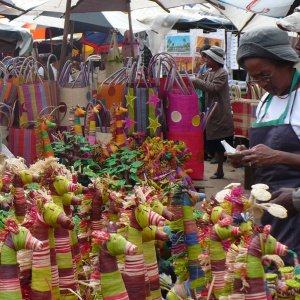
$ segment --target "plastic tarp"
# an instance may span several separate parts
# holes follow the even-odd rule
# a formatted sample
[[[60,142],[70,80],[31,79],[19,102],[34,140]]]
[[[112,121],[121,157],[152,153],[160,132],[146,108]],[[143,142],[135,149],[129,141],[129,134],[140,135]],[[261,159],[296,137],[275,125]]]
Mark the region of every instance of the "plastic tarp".
[[[72,8],[72,12],[76,13],[80,12],[93,11],[98,9],[100,11],[110,11],[115,10],[128,11],[127,0],[101,0],[103,1],[95,0],[81,0],[76,7]],[[159,1],[166,9],[185,5],[201,3],[206,2],[203,0],[161,0]],[[155,1],[143,0],[131,0],[130,4],[131,10],[135,10],[140,9],[154,7],[160,7]]]
[[[33,47],[33,38],[31,34],[25,29],[20,28],[5,24],[2,23],[0,26],[0,48],[1,48],[5,50],[5,47],[9,45],[14,45],[14,49],[19,50],[18,56],[23,56],[31,52]]]
[[[110,46],[111,41],[112,37],[112,34],[108,33],[90,32],[85,32],[80,41],[84,44],[92,47],[95,49],[95,53],[107,53]],[[122,46],[123,39],[124,39],[122,35],[118,33],[117,37],[117,41],[119,46]]]
[[[262,14],[271,17],[285,17],[287,14],[291,6],[294,2],[294,0],[255,0],[249,1],[251,0],[238,0],[240,1],[232,0],[220,0],[216,2],[219,2],[223,4],[228,4],[232,6],[246,10],[252,13],[258,14]]]
[[[79,13],[101,11],[128,11],[127,0],[71,0],[72,13]],[[26,11],[30,9],[34,11],[46,11],[59,12],[64,13],[66,8],[66,0],[3,0],[6,2],[17,7]],[[193,4],[206,2],[203,0],[160,0],[160,3],[166,8],[171,8],[188,4]],[[132,11],[133,10],[151,7],[156,7],[160,6],[153,1],[147,0],[131,0],[130,6]],[[19,15],[23,12],[21,11],[4,5],[0,5],[0,12],[7,15]]]
[[[228,4],[222,3],[222,6],[217,8],[220,12],[222,14],[231,21],[238,30],[243,32],[254,29],[257,27],[268,26],[276,26],[276,23],[277,19],[275,18],[257,14],[258,15],[256,15],[251,12]],[[215,3],[219,2],[214,0],[213,2]]]
[[[122,34],[129,29],[128,16],[126,13],[115,11],[111,12],[101,12],[81,13],[77,13],[71,14],[70,18],[74,23],[74,32],[96,31],[101,32],[106,32],[112,29],[116,29]],[[31,12],[15,19],[14,22],[32,23],[42,25],[48,27],[64,28],[64,19],[57,17],[61,14],[59,12],[56,17],[41,15],[37,12]],[[132,18],[132,24],[134,32],[142,32],[140,31],[150,30],[149,26],[143,24]]]
[[[109,29],[113,28],[117,29],[122,34],[129,29],[128,15],[125,13],[117,11],[105,11],[101,12],[77,13],[72,13],[70,17],[71,21],[85,22],[83,23],[92,24],[102,26]],[[133,32],[139,32],[149,30],[151,30],[151,28],[132,18],[132,24]]]

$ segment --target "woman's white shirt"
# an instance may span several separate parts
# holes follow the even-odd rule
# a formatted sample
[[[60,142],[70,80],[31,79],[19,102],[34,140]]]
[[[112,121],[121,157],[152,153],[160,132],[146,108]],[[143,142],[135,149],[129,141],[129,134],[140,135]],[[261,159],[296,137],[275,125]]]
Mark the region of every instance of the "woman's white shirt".
[[[261,107],[265,100],[269,95],[267,92],[262,98],[257,108],[256,113],[256,118],[258,122],[265,122],[278,119],[283,112],[286,108],[289,99],[289,95],[279,96],[273,96],[271,103],[266,114],[265,113],[266,107],[268,103],[265,103],[261,109]],[[283,124],[291,124],[294,131],[300,140],[300,88],[292,92],[291,97],[291,103],[286,117]],[[296,98],[295,95],[296,91],[297,91]],[[292,108],[292,114],[290,112]]]
[[[57,79],[58,75],[58,71],[54,66],[53,64],[50,64],[50,66],[52,70],[54,78],[55,81],[57,81],[58,77]],[[43,78],[44,76],[44,68],[42,67],[41,66],[38,70],[39,76],[40,74]]]

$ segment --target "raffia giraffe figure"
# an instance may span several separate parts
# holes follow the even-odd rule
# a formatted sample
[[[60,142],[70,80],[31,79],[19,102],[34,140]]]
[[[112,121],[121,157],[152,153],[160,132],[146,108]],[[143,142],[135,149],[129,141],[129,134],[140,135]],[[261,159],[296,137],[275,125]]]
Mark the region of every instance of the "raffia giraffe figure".
[[[118,267],[117,260],[116,256],[123,254],[130,256],[135,255],[137,251],[137,246],[127,240],[119,234],[114,232],[107,232],[98,230],[92,232],[92,236],[94,239],[95,243],[99,243],[101,246],[101,250],[99,254],[99,270],[101,274],[101,287],[103,298],[104,300],[119,299],[125,300],[129,300],[128,294],[124,284],[122,276],[120,271]]]
[[[234,292],[229,297],[229,299],[262,300],[267,300],[267,296],[265,288],[265,274],[262,262],[262,256],[269,254],[275,254],[281,256],[287,255],[288,247],[277,241],[274,237],[270,235],[271,229],[271,225],[265,225],[261,230],[262,232],[254,234],[245,250],[243,262],[241,264],[241,258],[236,260],[236,266],[234,278]]]
[[[60,295],[59,290],[59,278],[57,262],[55,257],[54,238],[53,232],[56,227],[71,229],[75,226],[71,218],[67,217],[62,208],[55,204],[45,190],[33,190],[29,192],[29,196],[33,204],[29,215],[27,213],[25,221],[35,237],[42,241],[44,246],[42,253],[35,251],[32,254],[32,260],[33,264],[32,269],[30,299],[41,299],[46,300],[55,299],[59,299]],[[47,280],[41,281],[42,277],[47,278]]]
[[[6,228],[1,228],[4,233],[2,232],[1,236],[3,241],[3,245],[1,249],[0,268],[0,299],[6,300],[13,299],[18,300],[22,300],[22,295],[20,283],[19,278],[19,267],[17,261],[17,251],[24,249],[28,249],[40,251],[43,249],[43,243],[31,235],[30,231],[26,228],[17,224],[14,220],[10,219],[5,222]]]
[[[122,275],[128,294],[130,300],[139,299],[152,299],[150,289],[147,283],[149,282],[148,275],[143,254],[143,229],[151,225],[160,226],[164,226],[165,219],[161,216],[150,209],[146,204],[147,192],[145,195],[141,187],[135,187],[135,202],[136,204],[132,209],[130,217],[130,223],[128,227],[128,233],[127,240],[137,246],[137,254],[131,256],[125,255],[125,264],[124,271]]]
[[[72,133],[79,136],[83,136],[83,132],[81,124],[80,119],[84,117],[86,112],[85,111],[83,108],[78,105],[74,106],[76,107],[71,107],[70,111],[70,115],[74,116],[69,119],[70,123],[70,128]]]
[[[125,114],[128,110],[119,105],[113,104],[112,111],[111,131],[113,135],[113,139],[115,143],[116,144],[121,147],[124,147],[125,145],[126,140],[126,136],[124,128],[125,126],[125,122],[123,118],[124,112]]]
[[[37,140],[37,147],[38,159],[42,159],[50,157],[54,157],[54,153],[49,136],[48,131],[50,129],[52,129],[56,127],[56,123],[52,122],[53,118],[51,115],[45,115],[37,119],[37,121],[35,127],[35,132]]]
[[[95,145],[96,143],[96,127],[97,115],[99,112],[99,111],[103,109],[103,106],[99,103],[95,105],[91,103],[87,106],[87,119],[85,131],[85,135],[90,145]]]

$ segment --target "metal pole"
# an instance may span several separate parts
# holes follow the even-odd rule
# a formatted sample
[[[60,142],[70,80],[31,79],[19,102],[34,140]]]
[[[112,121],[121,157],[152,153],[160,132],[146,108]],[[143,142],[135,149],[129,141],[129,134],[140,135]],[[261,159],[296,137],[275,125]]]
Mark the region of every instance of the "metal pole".
[[[64,25],[64,29],[62,45],[61,54],[59,64],[59,73],[60,73],[65,62],[67,53],[67,40],[69,32],[70,22],[71,1],[72,0],[67,0],[66,3],[65,20]]]

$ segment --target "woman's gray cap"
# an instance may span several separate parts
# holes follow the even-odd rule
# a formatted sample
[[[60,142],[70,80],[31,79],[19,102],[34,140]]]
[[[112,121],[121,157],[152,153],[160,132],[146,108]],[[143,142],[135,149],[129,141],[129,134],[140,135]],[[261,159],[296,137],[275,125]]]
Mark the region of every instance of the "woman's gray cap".
[[[219,47],[215,46],[212,46],[210,49],[202,51],[201,55],[202,54],[204,54],[208,56],[214,60],[215,61],[223,65],[224,65],[225,61],[225,53],[223,49]]]
[[[279,61],[299,62],[299,58],[297,54],[294,49],[290,46],[289,42],[289,38],[287,32],[281,30],[277,27],[263,27],[263,28],[252,30],[247,32],[243,34],[240,40],[240,45],[238,49],[237,56],[237,60],[238,64],[244,67],[244,59],[254,57],[257,58],[266,58]]]

